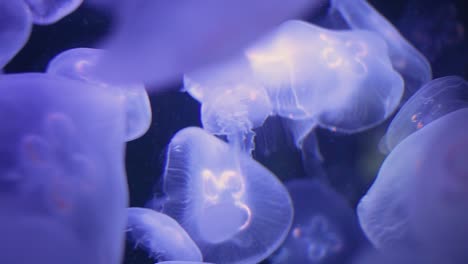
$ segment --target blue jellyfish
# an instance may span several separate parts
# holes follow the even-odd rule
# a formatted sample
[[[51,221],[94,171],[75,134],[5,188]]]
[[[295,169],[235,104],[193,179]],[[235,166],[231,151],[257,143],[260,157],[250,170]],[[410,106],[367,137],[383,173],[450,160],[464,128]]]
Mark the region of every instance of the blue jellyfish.
[[[238,152],[234,148],[200,128],[191,127],[179,131],[172,139],[168,147],[167,160],[163,177],[163,191],[166,196],[162,198],[162,212],[169,215],[178,221],[200,248],[205,261],[217,263],[257,263],[269,256],[281,243],[285,238],[292,223],[293,209],[288,192],[278,179],[270,172],[246,154]]]
[[[100,88],[119,95],[125,105],[126,115],[126,135],[128,141],[138,138],[144,134],[149,128],[151,124],[152,114],[149,98],[144,85],[136,83],[132,84],[116,84],[108,83],[102,80],[94,73],[97,61],[102,57],[105,52],[103,50],[86,48],[77,48],[75,49],[67,50],[61,53],[52,59],[48,66],[47,73],[66,77],[72,79],[84,81],[96,86],[96,89]]]
[[[31,15],[27,7],[23,1],[0,0],[0,44],[0,71],[17,53],[26,43],[30,34],[32,26],[32,20]]]
[[[44,25],[53,24],[74,11],[80,6],[83,1],[84,0],[22,0],[27,4],[29,8],[32,15],[32,19],[35,24]]]
[[[364,236],[360,228],[355,214],[345,199],[325,185],[313,180],[305,179],[289,181],[286,185],[294,204],[294,219],[288,237],[280,248],[271,258],[271,263],[342,263],[357,251],[365,240]]]
[[[422,128],[431,122],[453,111],[463,108],[468,108],[468,82],[458,76],[448,76],[432,80],[427,83],[419,90],[406,102],[392,121],[381,144],[382,151],[389,152],[400,142],[409,135]]]
[[[431,67],[427,59],[398,32],[399,31],[365,0],[331,0],[331,9],[338,11],[347,23],[351,29],[368,30],[377,33],[387,42],[389,53],[393,66],[403,77],[405,81],[405,85],[406,89],[410,95],[420,88],[425,83],[432,79],[432,72]]]
[[[135,242],[136,246],[142,246],[154,258],[160,261],[168,260],[187,261],[202,261],[202,254],[197,246],[181,226],[173,219],[166,215],[150,209],[133,207],[127,209],[128,218],[127,221],[127,232],[132,240]]]
[[[80,263],[120,264],[123,248],[127,201],[128,197],[123,161],[125,148],[125,128],[122,102],[117,96],[82,82],[45,74],[26,73],[26,74],[0,75],[0,88],[2,92],[0,99],[0,120],[6,121],[0,128],[0,208],[1,212],[0,227],[2,249],[0,253],[0,263]]]

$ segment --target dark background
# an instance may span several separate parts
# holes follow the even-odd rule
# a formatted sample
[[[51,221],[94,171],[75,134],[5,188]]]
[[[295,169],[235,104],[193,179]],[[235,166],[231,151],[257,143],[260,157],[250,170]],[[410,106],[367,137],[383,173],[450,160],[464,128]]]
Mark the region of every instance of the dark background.
[[[318,165],[306,155],[305,162],[301,157],[301,153],[294,148],[285,130],[277,119],[271,117],[265,125],[268,131],[275,131],[274,135],[266,135],[262,129],[257,130],[257,143],[259,147],[253,156],[283,180],[306,177],[317,178],[327,183],[344,196],[354,206],[372,182],[384,157],[378,150],[377,146],[388,125],[388,121],[377,127],[362,133],[351,135],[342,135],[318,128],[317,135],[324,162]],[[399,29],[403,35],[427,57],[431,64],[434,78],[450,75],[460,75],[468,80],[468,48],[466,36],[468,27],[467,18],[467,2],[463,0],[412,0],[408,1],[398,0],[374,0],[369,2]],[[199,104],[188,95],[177,91],[182,85],[178,82],[167,86],[165,90],[151,96],[153,119],[151,128],[143,137],[128,144],[126,162],[130,196],[130,206],[144,206],[145,202],[152,197],[159,180],[164,162],[164,150],[170,139],[178,130],[190,126],[200,126]],[[5,69],[6,73],[21,72],[43,72],[51,58],[67,49],[81,47],[93,47],[110,31],[112,24],[112,17],[104,11],[95,10],[85,5],[75,12],[52,26],[34,26],[32,34],[26,46]],[[128,241],[124,264],[140,264],[153,263],[142,250],[135,249]],[[320,22],[327,8],[326,4],[320,12],[305,18],[312,22]]]

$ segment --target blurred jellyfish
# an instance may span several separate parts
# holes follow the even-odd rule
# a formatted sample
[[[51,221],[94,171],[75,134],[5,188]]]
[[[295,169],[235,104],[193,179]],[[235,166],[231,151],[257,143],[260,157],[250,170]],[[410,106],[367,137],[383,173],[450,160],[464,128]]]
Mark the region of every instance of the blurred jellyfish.
[[[108,78],[129,81],[141,81],[155,83],[154,87],[179,78],[185,73],[194,71],[201,66],[205,66],[226,59],[235,54],[260,35],[276,25],[287,19],[298,15],[307,8],[313,9],[323,1],[294,0],[286,2],[282,0],[206,0],[202,2],[193,0],[179,2],[153,1],[148,0],[138,1],[113,1],[99,0],[97,4],[110,3],[114,6],[116,23],[113,34],[103,43],[103,47],[110,50],[109,56],[105,56],[99,68],[101,73]]]
[[[84,263],[115,264],[120,263],[123,247],[127,200],[127,188],[123,163],[124,155],[124,132],[123,106],[120,99],[111,94],[81,82],[44,74],[15,74],[0,76],[0,88],[2,92],[0,99],[0,120],[5,121],[0,128],[0,209],[2,217],[0,219],[0,244],[2,248],[0,255],[0,263],[16,263],[20,264],[33,263]]]
[[[136,246],[141,246],[154,258],[160,261],[169,260],[192,261],[202,261],[202,256],[200,251],[197,246],[181,226],[173,219],[166,215],[150,209],[142,208],[127,208],[128,217],[127,222],[127,231],[131,239],[135,242]]]
[[[463,108],[468,108],[468,82],[462,78],[457,76],[448,76],[432,80],[427,83],[406,102],[392,121],[388,129],[386,134],[381,143],[381,150],[388,153],[400,142],[409,135],[422,128],[431,122],[453,111]]]
[[[399,104],[403,91],[403,82],[399,74],[394,71],[387,55],[385,42],[376,34],[364,31],[331,31],[300,21],[288,21],[283,24],[269,36],[247,49],[246,54],[256,77],[265,88],[275,113],[291,120],[291,128],[296,139],[296,144],[300,147],[305,136],[317,125],[335,131],[350,133],[358,132],[379,124],[391,114]]]
[[[409,96],[417,90],[425,83],[432,79],[431,67],[427,59],[398,32],[398,30],[365,0],[331,0],[331,5],[332,11],[338,11],[347,23],[351,29],[368,30],[377,33],[385,40],[388,46],[388,50],[393,66],[403,77],[405,81],[405,86]]]
[[[127,125],[126,126],[127,142],[140,137],[148,130],[151,124],[152,115],[150,103],[148,95],[143,84],[120,85],[116,84],[111,84],[101,80],[95,73],[96,62],[102,57],[105,52],[103,50],[86,48],[77,48],[64,51],[52,59],[47,68],[47,73],[63,76],[67,78],[84,81],[96,86],[96,89],[100,88],[119,95],[125,104]]]
[[[197,244],[202,252],[205,261],[217,263],[257,263],[271,254],[281,243],[285,238],[291,225],[293,212],[291,201],[287,191],[278,179],[270,172],[246,154],[238,152],[227,144],[199,128],[192,127],[181,130],[173,137],[168,147],[167,161],[163,178],[163,190],[166,196],[163,201],[162,211],[177,220]]]
[[[32,25],[32,19],[29,11],[23,1],[15,0],[16,1],[8,0],[0,0],[0,52],[0,71],[17,53],[26,43],[31,31]]]
[[[319,182],[311,180],[294,180],[287,183],[287,187],[293,201],[295,214],[293,224],[289,234],[286,240],[281,247],[271,258],[271,262],[276,264],[283,263],[342,263],[357,251],[366,240],[360,228],[355,215],[353,211],[344,198]]]
[[[35,24],[45,25],[52,24],[58,21],[64,17],[68,15],[77,9],[81,4],[84,0],[23,0],[28,6],[30,10],[32,15],[32,19]]]

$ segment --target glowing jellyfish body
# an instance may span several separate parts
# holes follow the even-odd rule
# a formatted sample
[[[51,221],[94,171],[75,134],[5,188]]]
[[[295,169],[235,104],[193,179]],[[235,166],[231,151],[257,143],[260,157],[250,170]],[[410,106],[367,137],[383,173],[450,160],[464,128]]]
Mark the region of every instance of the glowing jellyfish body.
[[[331,8],[338,11],[352,29],[367,30],[377,33],[385,40],[388,46],[389,53],[393,66],[403,77],[405,81],[405,87],[411,95],[424,84],[432,79],[432,74],[431,67],[427,59],[400,34],[397,29],[365,0],[331,0]]]
[[[95,74],[95,69],[97,61],[102,57],[105,52],[103,50],[86,48],[78,48],[65,51],[53,58],[49,64],[47,69],[47,73],[63,76],[72,79],[84,81],[96,86],[96,89],[105,89],[111,93],[118,94],[125,103],[126,117],[126,135],[128,141],[138,138],[144,134],[149,128],[151,124],[152,115],[150,103],[148,95],[143,84],[110,84],[103,81]]]
[[[226,59],[238,52],[260,35],[279,23],[298,14],[306,8],[312,8],[322,1],[295,0],[286,2],[279,0],[226,0],[221,2],[217,0],[208,0],[201,2],[193,0],[178,2],[152,1],[145,0],[140,3],[133,1],[116,1],[112,2],[115,7],[117,24],[114,34],[102,45],[111,52],[102,62],[101,72],[109,78],[114,79],[150,82],[160,84],[181,77],[184,73],[191,72],[202,66]]]
[[[30,34],[32,26],[31,15],[23,1],[0,0],[0,44],[0,70],[10,61],[25,44]]]
[[[74,11],[80,6],[83,0],[23,0],[28,6],[31,12],[33,21],[36,24],[44,25],[53,24]]]
[[[81,82],[44,74],[16,74],[0,76],[0,120],[9,120],[0,127],[0,209],[2,217],[0,219],[1,244],[0,263],[77,263],[86,263],[115,264],[120,263],[123,247],[127,200],[127,188],[123,163],[124,155],[124,128],[123,107],[119,98]]]
[[[245,154],[236,152],[232,147],[201,129],[192,127],[181,130],[173,137],[168,148],[167,159],[163,181],[163,190],[166,195],[163,206],[162,211],[177,220],[197,244],[202,252],[205,261],[217,263],[257,263],[272,253],[281,243],[288,233],[292,220],[293,211],[290,198],[287,191],[278,179],[270,172]]]
[[[423,128],[410,135],[394,148],[384,162],[374,183],[358,204],[358,214],[361,225],[367,236],[377,248],[403,247],[407,245],[413,246],[428,243],[438,244],[440,248],[434,252],[438,252],[447,245],[455,249],[454,243],[445,243],[440,232],[447,232],[445,238],[455,238],[459,234],[468,234],[466,197],[467,159],[466,146],[467,142],[466,131],[468,127],[468,109],[462,109],[450,113],[430,123]],[[456,244],[467,246],[466,236]]]
[[[155,211],[151,209],[141,208],[127,208],[128,217],[127,222],[127,231],[137,246],[143,246],[146,251],[154,258],[160,260],[195,261],[202,261],[202,256],[200,251],[197,246],[181,226],[175,220],[164,214]]]
[[[427,83],[419,90],[406,102],[392,121],[383,140],[381,146],[383,151],[388,152],[392,150],[396,145],[409,135],[422,128],[431,122],[453,111],[463,108],[468,108],[468,82],[462,78],[457,76],[448,76],[432,80]]]
[[[351,133],[361,131],[379,123],[389,116],[399,104],[403,91],[403,82],[399,74],[393,70],[391,63],[388,57],[386,44],[378,35],[365,31],[331,31],[300,21],[288,21],[283,24],[269,36],[248,49],[246,53],[254,72],[255,77],[262,83],[271,101],[274,112],[283,117],[296,121],[295,125],[298,129],[296,141],[300,145],[307,132],[317,125],[336,131]]]
[[[321,183],[310,180],[293,180],[286,185],[293,201],[294,207],[294,220],[289,235],[279,250],[271,258],[271,263],[342,263],[351,256],[365,239],[357,221],[355,214],[344,198]]]

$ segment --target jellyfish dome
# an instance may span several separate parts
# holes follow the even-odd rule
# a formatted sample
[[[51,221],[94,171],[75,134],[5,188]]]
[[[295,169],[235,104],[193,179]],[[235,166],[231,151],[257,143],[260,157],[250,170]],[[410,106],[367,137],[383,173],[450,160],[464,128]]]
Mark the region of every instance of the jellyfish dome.
[[[81,82],[46,74],[29,74],[0,75],[0,82],[0,120],[5,121],[0,128],[0,209],[1,213],[0,226],[2,249],[0,253],[0,263],[98,263],[102,264],[119,263],[122,255],[127,201],[128,196],[123,162],[124,154],[124,121],[121,101],[115,96]]]
[[[127,209],[128,218],[127,221],[127,232],[130,236],[137,246],[143,246],[149,253],[152,257],[158,260],[197,261],[202,261],[202,256],[200,251],[197,246],[181,226],[175,220],[168,216],[150,209],[133,207]]]
[[[234,148],[200,128],[191,127],[179,131],[172,139],[168,147],[167,160],[163,177],[163,190],[166,195],[163,202],[162,211],[178,221],[200,248],[205,261],[217,263],[257,263],[264,259],[276,249],[286,237],[292,222],[293,210],[290,198],[286,189],[274,175],[246,154],[237,152]]]

